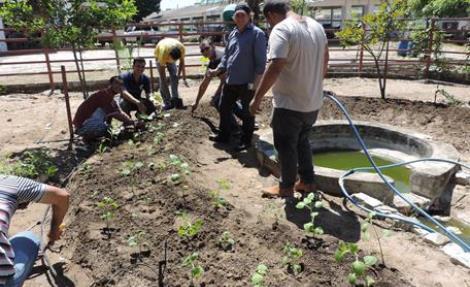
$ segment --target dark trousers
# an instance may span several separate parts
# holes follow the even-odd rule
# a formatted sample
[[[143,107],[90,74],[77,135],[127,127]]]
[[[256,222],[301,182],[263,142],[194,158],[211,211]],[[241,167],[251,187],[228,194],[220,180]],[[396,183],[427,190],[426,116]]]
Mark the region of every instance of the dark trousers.
[[[241,139],[242,143],[251,144],[252,136],[253,136],[255,119],[249,112],[249,105],[254,96],[254,91],[248,89],[248,85],[233,85],[225,84],[224,87],[219,107],[220,117],[220,122],[219,127],[220,131],[219,136],[223,139],[228,140],[230,139],[232,124],[232,113],[237,103],[237,100],[240,100],[242,107],[241,113],[239,115],[243,122],[242,129],[243,134]]]
[[[130,116],[131,111],[138,111],[138,106],[123,99],[119,102],[121,109],[128,115]],[[139,101],[141,101],[145,106],[147,110],[146,112],[147,116],[156,111],[156,108],[152,101],[146,98],[140,98]]]
[[[300,178],[304,183],[309,184],[314,182],[314,173],[312,153],[309,141],[309,134],[318,116],[318,111],[304,113],[280,108],[275,108],[273,112],[271,125],[273,130],[274,145],[278,155],[281,169],[280,188],[287,188],[293,187],[297,178],[298,173]]]

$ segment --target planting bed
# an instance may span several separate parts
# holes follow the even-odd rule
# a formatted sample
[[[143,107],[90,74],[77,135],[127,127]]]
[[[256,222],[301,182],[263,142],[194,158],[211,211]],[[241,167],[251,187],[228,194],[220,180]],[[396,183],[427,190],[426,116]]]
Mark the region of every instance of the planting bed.
[[[65,253],[72,263],[79,265],[96,286],[158,286],[159,281],[166,286],[188,286],[190,282],[189,269],[181,265],[183,258],[194,252],[199,252],[199,262],[205,273],[195,286],[249,286],[250,279],[258,264],[264,263],[269,269],[265,280],[267,286],[343,286],[347,284],[346,277],[349,272],[348,265],[335,263],[334,254],[339,240],[329,235],[322,236],[320,246],[313,248],[306,240],[302,230],[274,218],[268,212],[253,219],[249,212],[250,206],[239,208],[227,202],[225,206],[216,207],[209,189],[201,183],[208,180],[197,171],[201,165],[197,150],[209,133],[207,126],[183,112],[174,112],[163,121],[164,125],[158,131],[146,133],[134,146],[124,142],[102,156],[93,156],[86,170],[80,171],[72,177],[68,187],[73,194],[67,232],[64,239]],[[283,250],[285,243],[291,243],[303,249],[305,254],[302,260],[304,270],[297,277],[287,272],[287,268],[282,265]],[[377,265],[371,273],[380,286],[409,286],[399,271],[391,267]],[[106,223],[100,218],[100,210],[96,204],[105,196],[113,198],[119,206],[114,218],[110,220],[111,238],[102,233]],[[180,213],[186,213],[190,220],[202,219],[203,224],[200,232],[192,239],[181,238],[178,234],[178,227],[182,223]],[[124,161],[144,162],[143,168],[136,175],[137,183],[132,194],[129,177],[120,175]],[[135,264],[133,259],[138,248],[129,247],[127,238],[139,231],[144,231],[145,254]],[[228,178],[219,178],[214,174],[212,185],[216,185],[221,197],[237,183]],[[229,231],[235,241],[233,250],[225,251],[218,247],[217,241],[224,231]],[[192,172],[187,175],[171,162],[170,153],[188,164]],[[184,178],[175,185],[169,176],[179,173]],[[159,144],[153,143],[157,132],[165,135]]]

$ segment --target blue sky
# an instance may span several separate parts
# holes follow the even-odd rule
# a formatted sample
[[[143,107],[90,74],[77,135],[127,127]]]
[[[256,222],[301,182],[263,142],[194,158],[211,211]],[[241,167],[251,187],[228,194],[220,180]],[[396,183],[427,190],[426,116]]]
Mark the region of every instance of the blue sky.
[[[180,8],[186,6],[192,5],[196,2],[199,2],[196,0],[162,0],[160,6],[161,4],[161,10],[163,11],[167,9],[173,9],[178,7]]]

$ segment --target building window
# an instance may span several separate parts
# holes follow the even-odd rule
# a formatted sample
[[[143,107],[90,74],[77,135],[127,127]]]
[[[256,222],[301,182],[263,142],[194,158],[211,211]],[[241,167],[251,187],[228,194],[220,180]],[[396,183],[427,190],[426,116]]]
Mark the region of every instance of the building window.
[[[361,6],[352,6],[351,11],[351,18],[354,20],[358,20],[364,16],[364,6],[360,5]]]
[[[326,28],[338,28],[341,26],[342,20],[342,9],[341,7],[337,7],[331,8],[327,7],[329,8],[320,8],[314,12],[314,18]]]

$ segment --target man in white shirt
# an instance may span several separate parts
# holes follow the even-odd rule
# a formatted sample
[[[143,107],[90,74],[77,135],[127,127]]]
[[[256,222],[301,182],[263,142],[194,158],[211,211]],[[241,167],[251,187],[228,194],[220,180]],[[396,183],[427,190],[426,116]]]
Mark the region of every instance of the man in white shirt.
[[[274,112],[273,113],[271,125],[273,129],[274,144],[277,151],[281,169],[280,185],[263,190],[264,195],[288,197],[293,195],[295,190],[308,193],[316,191],[312,158],[312,153],[308,137],[323,102],[323,79],[326,74],[329,56],[327,39],[322,25],[309,17],[299,15],[291,11],[288,2],[284,0],[266,1],[263,12],[272,29],[269,40],[268,65],[249,111],[254,114],[258,111],[263,97],[272,86]],[[300,181],[296,182],[298,173]]]

